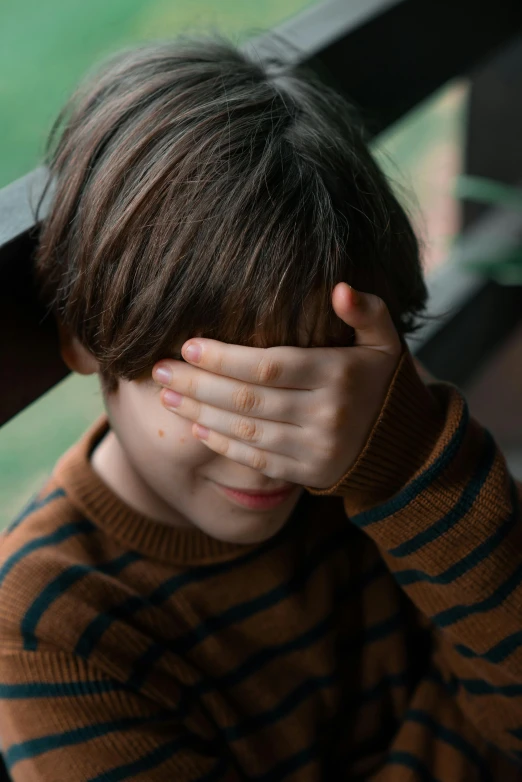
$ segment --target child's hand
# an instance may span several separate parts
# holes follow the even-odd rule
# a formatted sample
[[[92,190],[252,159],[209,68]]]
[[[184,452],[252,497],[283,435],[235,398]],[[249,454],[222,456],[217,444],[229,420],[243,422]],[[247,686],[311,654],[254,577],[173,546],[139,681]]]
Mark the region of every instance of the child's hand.
[[[354,463],[362,450],[380,411],[402,351],[402,344],[384,302],[376,296],[357,292],[344,283],[338,283],[332,294],[333,307],[338,316],[355,330],[354,346],[339,348],[307,348],[280,346],[265,349],[247,347],[199,338],[186,341],[181,354],[190,364],[163,359],[160,366],[171,370],[172,380],[168,382],[156,375],[157,364],[152,374],[158,383],[183,395],[175,408],[169,400],[170,391],[162,390],[161,396],[163,404],[185,418],[194,421],[193,434],[214,451],[273,478],[320,489],[334,485]],[[201,358],[190,355],[189,347],[201,347]]]

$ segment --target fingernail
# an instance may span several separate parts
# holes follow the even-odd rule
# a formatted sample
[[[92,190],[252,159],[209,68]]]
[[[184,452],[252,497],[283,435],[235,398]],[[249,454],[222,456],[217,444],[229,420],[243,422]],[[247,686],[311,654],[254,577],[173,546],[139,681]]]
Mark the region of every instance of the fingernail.
[[[172,379],[172,373],[169,367],[165,365],[160,365],[153,369],[153,379],[157,382],[161,384],[169,384]]]
[[[165,406],[170,407],[178,407],[181,403],[182,399],[182,395],[175,391],[171,390],[164,391],[164,398],[163,396]]]
[[[182,348],[182,355],[188,360],[196,363],[200,360],[202,351],[201,346],[197,343],[192,343]]]

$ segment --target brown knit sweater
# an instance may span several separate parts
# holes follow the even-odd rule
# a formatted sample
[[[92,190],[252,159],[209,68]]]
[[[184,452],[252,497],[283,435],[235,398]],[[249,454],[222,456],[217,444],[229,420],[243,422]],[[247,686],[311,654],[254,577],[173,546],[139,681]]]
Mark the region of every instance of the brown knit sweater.
[[[92,469],[88,456],[109,425],[103,415],[57,463],[50,479],[3,537],[0,549],[0,741],[7,766],[15,782],[217,781],[422,780],[522,780],[522,547],[521,496],[491,435],[470,417],[461,392],[447,383],[424,386],[407,351],[403,356],[379,418],[357,463],[332,490],[304,492],[286,526],[269,542],[247,546],[218,542],[197,529],[169,527],[137,513],[111,492]]]

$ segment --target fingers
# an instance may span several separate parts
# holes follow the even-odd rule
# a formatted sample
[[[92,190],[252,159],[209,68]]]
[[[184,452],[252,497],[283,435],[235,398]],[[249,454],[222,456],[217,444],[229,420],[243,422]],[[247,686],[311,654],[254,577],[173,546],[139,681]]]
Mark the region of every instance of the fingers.
[[[176,407],[170,407],[165,400],[165,406],[177,414],[215,432],[235,440],[239,440],[261,449],[297,459],[302,453],[304,445],[302,432],[303,428],[297,425],[269,421],[237,414],[182,396]]]
[[[275,478],[297,484],[306,485],[309,478],[303,472],[302,466],[298,460],[274,453],[256,448],[244,443],[231,439],[217,432],[209,431],[205,439],[199,440],[215,452],[243,465],[248,466],[268,477]],[[194,433],[197,437],[196,425],[193,426]]]
[[[183,396],[239,415],[268,419],[277,422],[295,423],[303,417],[305,406],[310,404],[310,391],[286,388],[276,389],[254,385],[228,377],[224,377],[180,362],[163,361],[154,368],[153,376],[161,385],[166,385]],[[170,381],[158,376],[156,370],[161,368],[167,368],[171,373]]]
[[[340,283],[334,289],[332,296],[332,303],[337,315],[346,323],[355,329],[355,337],[354,346],[372,347],[387,352],[397,352],[401,349],[400,339],[388,309],[384,301],[376,295],[357,291],[345,283]]]
[[[257,348],[225,343],[210,339],[197,338],[190,340],[183,345],[182,356],[190,363],[215,374],[222,375],[262,386],[270,386],[278,388],[298,388],[307,389],[315,387],[324,379],[318,365],[317,356],[305,355],[302,348],[287,346],[280,346],[268,348]],[[193,356],[188,349],[197,345],[200,349],[199,357]]]

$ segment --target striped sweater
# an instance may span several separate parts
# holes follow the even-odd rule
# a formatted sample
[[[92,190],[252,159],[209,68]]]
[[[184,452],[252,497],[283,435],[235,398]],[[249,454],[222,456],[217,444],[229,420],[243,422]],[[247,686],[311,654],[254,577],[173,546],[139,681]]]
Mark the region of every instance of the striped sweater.
[[[195,782],[362,780],[510,781],[522,778],[522,551],[521,496],[491,435],[471,418],[461,391],[447,383],[422,384],[407,350],[402,358],[379,417],[357,462],[332,489],[304,491],[285,527],[271,540],[249,546],[218,542],[197,529],[169,527],[136,512],[111,492],[92,468],[88,456],[110,424],[102,415],[59,461],[46,484],[5,533],[0,546],[0,742],[7,767],[15,782],[116,782],[120,780]]]

